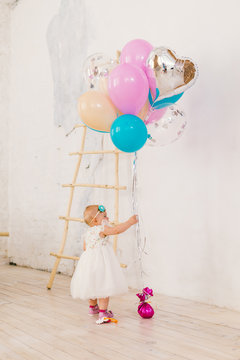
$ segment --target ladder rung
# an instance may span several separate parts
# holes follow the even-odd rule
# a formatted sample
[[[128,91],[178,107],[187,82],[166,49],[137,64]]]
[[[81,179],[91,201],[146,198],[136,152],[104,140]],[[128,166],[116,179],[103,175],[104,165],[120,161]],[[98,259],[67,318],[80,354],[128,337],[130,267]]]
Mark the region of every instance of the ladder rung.
[[[82,124],[76,124],[75,126],[74,124],[74,128],[82,127],[86,127],[86,125]]]
[[[59,216],[59,218],[60,220],[73,221],[84,223],[84,219],[82,218],[78,218],[63,216]],[[111,225],[115,225],[119,224],[119,222],[110,222]]]
[[[69,153],[70,157],[72,155],[77,155],[94,154],[118,154],[122,152],[118,150],[101,150],[99,151],[87,151],[73,152]]]
[[[0,232],[0,236],[7,237],[9,236],[9,232]]]
[[[59,216],[59,219],[62,220],[74,221],[84,223],[84,219],[80,218],[69,217],[65,216]]]
[[[50,255],[53,256],[58,257],[56,258],[70,259],[74,260],[78,260],[81,258],[74,256],[70,256],[59,254],[55,254],[57,253],[50,252]],[[123,268],[125,268],[128,266],[125,264],[121,264],[119,265]]]
[[[50,255],[53,256],[57,257],[58,258],[70,259],[74,260],[78,260],[81,258],[74,256],[70,256],[58,254],[51,252],[50,251]]]
[[[108,185],[92,184],[63,184],[62,187],[89,187],[98,188],[111,189],[126,190],[127,188],[126,186],[122,186]]]

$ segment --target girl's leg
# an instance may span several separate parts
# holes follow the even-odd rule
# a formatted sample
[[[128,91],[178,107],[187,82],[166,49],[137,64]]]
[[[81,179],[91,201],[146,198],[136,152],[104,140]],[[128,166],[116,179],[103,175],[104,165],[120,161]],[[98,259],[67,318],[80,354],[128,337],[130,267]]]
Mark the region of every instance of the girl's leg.
[[[105,298],[100,298],[99,301],[99,309],[102,310],[107,310],[108,308],[109,301],[109,297]]]
[[[97,299],[89,299],[89,311],[88,313],[90,316],[95,315],[99,313],[99,307],[98,309]]]
[[[100,320],[100,323],[104,322],[110,322],[110,319],[109,319],[106,321],[104,319],[104,318],[113,318],[114,314],[113,315],[112,311],[108,311],[109,297],[105,298],[100,298],[99,301],[99,317],[98,324]]]
[[[97,305],[97,299],[91,300],[93,299],[89,299],[89,306],[93,306]]]

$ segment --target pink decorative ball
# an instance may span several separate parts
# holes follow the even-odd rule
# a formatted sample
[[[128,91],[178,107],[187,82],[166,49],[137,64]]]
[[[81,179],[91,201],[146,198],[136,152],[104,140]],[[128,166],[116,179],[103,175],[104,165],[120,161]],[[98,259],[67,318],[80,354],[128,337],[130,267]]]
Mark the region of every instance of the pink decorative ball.
[[[154,314],[154,311],[152,307],[149,303],[143,302],[145,303],[140,304],[138,307],[138,311],[139,315],[143,318],[152,318]]]

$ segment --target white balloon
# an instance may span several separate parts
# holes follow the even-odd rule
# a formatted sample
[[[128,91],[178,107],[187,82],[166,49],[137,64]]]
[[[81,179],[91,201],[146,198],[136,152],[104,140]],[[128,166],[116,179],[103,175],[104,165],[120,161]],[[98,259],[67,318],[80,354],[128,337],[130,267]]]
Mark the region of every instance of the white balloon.
[[[172,105],[168,107],[166,112],[161,119],[151,124],[147,125],[148,133],[148,139],[146,144],[150,146],[164,146],[169,144],[179,139],[185,130],[187,123],[185,113],[180,109],[178,105]]]
[[[107,79],[111,70],[118,65],[117,61],[113,59],[107,55],[103,53],[97,53],[90,55],[86,60],[83,66],[83,72],[85,80],[90,88],[97,90],[99,90],[98,85],[99,79]]]

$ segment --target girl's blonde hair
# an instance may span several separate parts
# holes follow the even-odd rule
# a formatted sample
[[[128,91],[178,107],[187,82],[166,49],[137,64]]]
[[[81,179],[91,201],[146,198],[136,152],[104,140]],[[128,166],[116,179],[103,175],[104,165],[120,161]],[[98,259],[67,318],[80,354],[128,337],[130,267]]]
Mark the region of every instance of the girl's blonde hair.
[[[86,207],[84,213],[84,220],[87,225],[91,225],[90,224],[96,214],[98,210],[98,205],[90,205]]]

